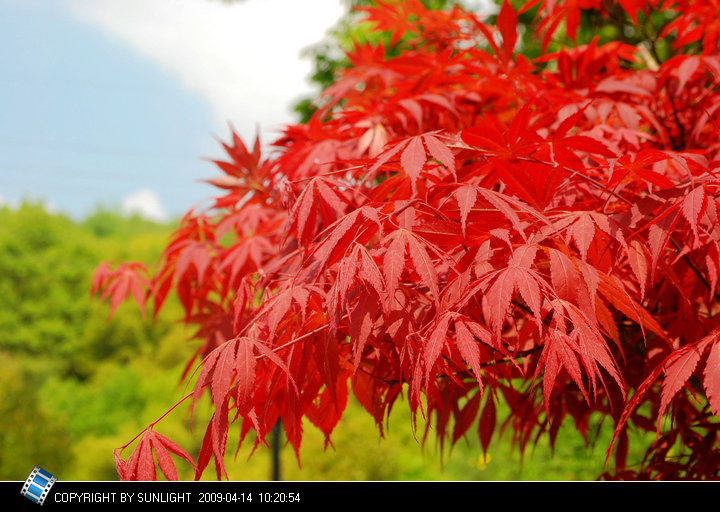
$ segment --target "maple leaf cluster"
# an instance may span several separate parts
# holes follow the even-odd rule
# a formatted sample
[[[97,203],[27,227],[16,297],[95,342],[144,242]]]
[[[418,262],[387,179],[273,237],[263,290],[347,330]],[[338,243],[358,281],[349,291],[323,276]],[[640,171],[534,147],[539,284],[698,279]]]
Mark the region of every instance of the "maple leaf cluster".
[[[176,294],[202,342],[186,373],[198,366],[191,402],[208,392],[214,408],[197,460],[148,426],[127,463],[115,450],[122,479],[155,479],[153,452],[168,479],[177,475],[167,449],[191,462],[198,479],[213,459],[218,480],[227,476],[224,460],[228,430],[237,424],[241,444],[253,430],[260,445],[278,420],[299,457],[304,418],[324,433],[327,445],[352,393],[373,417],[381,433],[393,403],[406,394],[417,428],[453,444],[474,427],[485,451],[498,427],[497,402],[504,400],[512,411],[505,422],[521,449],[546,434],[553,444],[562,420],[569,416],[584,436],[594,412],[611,419],[616,429],[608,454],[615,466],[606,478],[712,478],[720,476],[720,324],[717,319],[720,234],[718,223],[720,75],[718,1],[531,1],[518,12],[506,0],[493,23],[463,9],[428,10],[417,0],[399,2],[385,1],[361,9],[376,30],[391,33],[390,45],[356,44],[348,54],[351,66],[317,99],[317,110],[307,123],[286,127],[266,158],[257,139],[251,147],[235,135],[224,147],[230,160],[215,162],[224,175],[207,181],[223,190],[209,209],[187,213],[152,272],[136,263],[99,267],[92,293],[103,293],[113,308],[128,295],[159,310],[169,293]],[[629,26],[661,22],[651,43],[666,42],[672,54],[663,61],[646,46],[618,42],[575,44],[580,16],[591,11],[598,16],[623,16]],[[537,7],[534,25],[544,53],[533,61],[518,52],[518,15]],[[630,428],[657,435],[640,468],[626,465]],[[548,54],[549,45],[564,21],[568,45]]]

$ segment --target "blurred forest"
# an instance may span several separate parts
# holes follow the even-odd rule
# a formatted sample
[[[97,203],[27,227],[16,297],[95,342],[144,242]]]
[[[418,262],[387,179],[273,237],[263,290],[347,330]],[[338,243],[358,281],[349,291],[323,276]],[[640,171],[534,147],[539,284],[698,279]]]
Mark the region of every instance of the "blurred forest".
[[[133,303],[122,304],[113,319],[108,320],[108,306],[88,296],[93,272],[101,261],[141,261],[149,264],[156,261],[173,228],[100,209],[79,223],[63,215],[48,213],[41,204],[26,203],[16,209],[0,208],[0,469],[1,480],[24,480],[36,464],[64,480],[118,480],[111,451],[131,439],[185,394],[185,383],[179,380],[194,346],[191,333],[175,321],[182,312],[178,304],[168,304],[155,322],[145,318]],[[300,467],[291,448],[281,449],[281,479],[294,480],[594,480],[603,471],[604,450],[593,450],[593,440],[600,436],[599,447],[605,446],[612,426],[588,433],[588,447],[572,424],[563,424],[554,455],[546,444],[526,451],[524,462],[508,435],[495,440],[486,456],[472,434],[467,443],[460,442],[451,453],[430,443],[422,448],[423,426],[413,435],[407,408],[397,407],[392,414],[383,440],[369,415],[352,401],[327,450],[321,433],[308,423]],[[209,410],[199,404],[192,419],[199,431],[191,432],[189,408],[183,403],[159,424],[159,432],[176,440],[197,457]],[[231,480],[271,480],[271,454],[265,446],[260,448],[250,457],[252,443],[245,443],[241,453],[227,461]],[[192,469],[183,460],[176,460],[181,479],[193,479]]]

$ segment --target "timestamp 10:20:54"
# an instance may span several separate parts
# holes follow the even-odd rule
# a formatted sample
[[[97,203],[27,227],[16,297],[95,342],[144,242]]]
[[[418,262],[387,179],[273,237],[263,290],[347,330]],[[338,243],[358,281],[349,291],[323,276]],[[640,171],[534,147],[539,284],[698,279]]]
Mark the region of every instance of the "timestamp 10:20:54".
[[[223,493],[217,492],[215,493],[200,493],[199,498],[200,503],[211,503],[231,502],[236,503],[251,502],[255,499],[262,503],[296,503],[300,501],[300,494],[296,492],[267,492],[245,493]]]

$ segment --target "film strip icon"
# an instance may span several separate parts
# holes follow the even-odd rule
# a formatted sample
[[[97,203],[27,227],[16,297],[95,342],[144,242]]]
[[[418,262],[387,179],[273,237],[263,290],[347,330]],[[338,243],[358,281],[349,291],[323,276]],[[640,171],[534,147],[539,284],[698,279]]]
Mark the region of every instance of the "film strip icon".
[[[42,469],[37,466],[36,465],[28,477],[22,489],[21,494],[27,498],[41,505],[42,505],[51,488],[57,479],[55,476]]]

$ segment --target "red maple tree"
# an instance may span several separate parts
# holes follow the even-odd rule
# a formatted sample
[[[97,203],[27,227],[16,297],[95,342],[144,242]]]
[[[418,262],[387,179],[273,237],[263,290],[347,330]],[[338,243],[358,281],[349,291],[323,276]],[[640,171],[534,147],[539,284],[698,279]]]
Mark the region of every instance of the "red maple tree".
[[[720,474],[720,338],[718,277],[720,270],[720,228],[717,217],[720,84],[718,0],[533,0],[516,11],[506,0],[493,24],[464,9],[428,10],[418,0],[384,1],[362,9],[377,31],[390,33],[388,44],[357,43],[347,56],[351,65],[319,98],[310,122],[287,127],[266,159],[257,140],[251,147],[235,136],[224,146],[230,160],[215,162],[224,174],[208,181],[222,190],[209,209],[186,213],[157,266],[150,269],[137,263],[98,267],[92,291],[109,298],[112,308],[132,294],[142,307],[152,301],[156,314],[169,293],[176,293],[202,344],[186,367],[188,376],[199,362],[191,401],[208,392],[214,408],[197,460],[149,425],[127,461],[118,448],[114,456],[121,479],[156,479],[155,459],[167,478],[178,478],[170,453],[187,458],[199,478],[213,458],[218,480],[228,476],[223,463],[229,428],[240,428],[240,444],[253,429],[260,444],[280,419],[289,442],[299,454],[305,417],[329,439],[352,393],[374,418],[380,431],[393,403],[406,393],[411,411],[446,442],[455,443],[474,426],[485,450],[498,426],[496,403],[504,399],[511,411],[506,422],[521,450],[544,434],[554,444],[560,423],[569,416],[583,436],[595,411],[613,420],[615,431],[604,478],[717,478]],[[598,19],[621,18],[647,36],[638,46],[619,41],[576,43],[580,18],[591,14]],[[518,15],[533,10],[542,55],[531,60],[518,51]],[[630,427],[657,434],[640,467],[626,467]],[[564,25],[565,45],[552,43]]]

